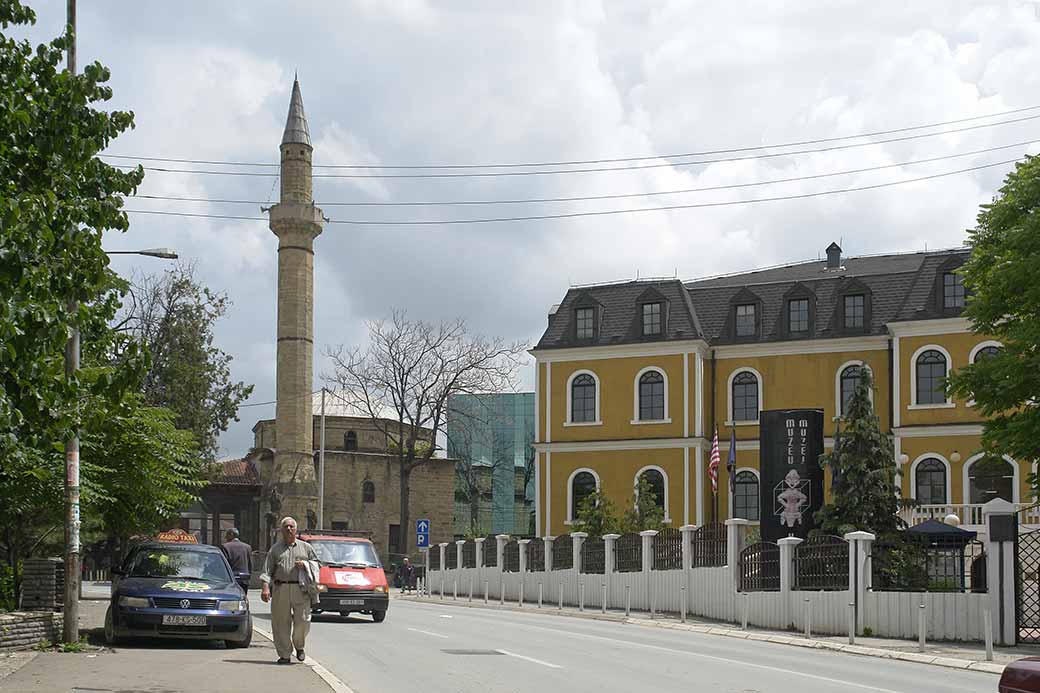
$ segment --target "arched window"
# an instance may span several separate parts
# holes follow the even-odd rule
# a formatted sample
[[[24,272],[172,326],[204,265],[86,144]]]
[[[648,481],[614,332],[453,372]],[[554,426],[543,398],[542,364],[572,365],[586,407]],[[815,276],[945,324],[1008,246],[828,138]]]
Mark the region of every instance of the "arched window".
[[[977,363],[985,358],[993,357],[999,354],[999,347],[991,345],[980,348],[974,355],[973,363]]]
[[[944,382],[947,372],[947,361],[944,354],[934,349],[930,349],[920,354],[916,361],[916,404],[941,404],[946,402],[945,386]]]
[[[648,371],[639,378],[639,421],[650,421],[663,420],[665,416],[665,386],[664,379],[661,373],[657,371]]]
[[[352,451],[357,450],[358,441],[357,439],[357,435],[355,431],[349,431],[345,434],[344,441],[344,449],[347,451]]]
[[[745,470],[737,473],[735,477],[732,516],[749,520],[759,520],[759,481],[754,472]]]
[[[922,504],[944,504],[948,503],[947,492],[947,472],[945,464],[940,460],[933,458],[927,458],[918,464],[915,471],[915,482],[916,500]]]
[[[576,474],[571,480],[570,497],[571,519],[575,519],[586,498],[596,491],[597,483],[595,476],[591,472],[583,471]]]
[[[995,498],[1001,498],[1009,502],[1014,502],[1014,469],[1009,461],[995,457],[983,457],[972,463],[969,468],[968,473],[970,503],[975,504],[985,503]]]
[[[759,386],[758,379],[754,374],[747,370],[736,375],[732,382],[732,399],[733,421],[751,421],[758,420],[759,412],[758,390]]]
[[[590,374],[580,374],[574,378],[571,384],[571,421],[576,423],[596,421],[596,381]]]
[[[840,415],[844,416],[846,412],[848,404],[851,400],[860,382],[861,376],[861,367],[857,365],[851,365],[842,370],[840,377]]]
[[[375,487],[374,482],[367,480],[362,483],[362,499],[364,503],[375,503]]]
[[[655,504],[667,513],[665,506],[666,494],[664,475],[658,469],[647,469],[640,474],[639,479],[641,482],[645,478],[654,496]]]

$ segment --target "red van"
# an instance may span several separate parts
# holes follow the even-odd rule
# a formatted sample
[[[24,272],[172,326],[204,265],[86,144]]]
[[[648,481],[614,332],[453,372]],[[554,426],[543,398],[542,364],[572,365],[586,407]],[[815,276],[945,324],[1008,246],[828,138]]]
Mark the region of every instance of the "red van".
[[[320,603],[313,609],[314,613],[337,612],[344,617],[354,612],[370,614],[375,622],[382,622],[385,618],[389,602],[388,585],[383,567],[372,542],[367,538],[331,530],[312,530],[301,531],[299,537],[313,547],[321,564],[320,581],[324,589],[319,595]]]

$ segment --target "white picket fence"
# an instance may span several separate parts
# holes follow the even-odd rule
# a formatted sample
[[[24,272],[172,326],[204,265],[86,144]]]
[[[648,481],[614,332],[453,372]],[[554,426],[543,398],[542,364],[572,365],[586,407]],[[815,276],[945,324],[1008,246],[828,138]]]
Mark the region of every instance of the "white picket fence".
[[[870,590],[869,542],[873,536],[863,532],[847,534],[851,565],[860,564],[859,577],[849,589],[833,591],[801,591],[792,589],[794,563],[785,549],[781,563],[781,589],[777,591],[739,591],[739,572],[734,568],[742,546],[743,521],[728,521],[727,566],[657,570],[652,568],[652,551],[648,551],[653,533],[644,533],[643,570],[632,572],[614,572],[613,541],[607,541],[604,574],[581,573],[580,547],[585,535],[572,534],[575,567],[557,570],[551,570],[527,571],[526,541],[521,541],[521,565],[519,573],[503,571],[503,549],[509,537],[499,534],[496,547],[477,539],[476,564],[482,566],[484,549],[498,552],[496,566],[431,570],[421,591],[429,598],[500,602],[537,607],[540,595],[543,609],[557,608],[560,604],[596,611],[603,609],[678,614],[684,611],[688,616],[765,628],[805,630],[807,617],[814,634],[847,635],[854,621],[856,633],[899,638],[918,638],[920,607],[924,603],[928,639],[972,641],[985,639],[984,625],[991,594],[962,592],[931,593]],[[683,566],[691,565],[689,540],[694,527],[683,527]],[[445,565],[444,551],[456,551],[461,559],[462,541],[455,546],[440,544],[440,566]],[[545,554],[550,556],[552,538],[546,538]]]

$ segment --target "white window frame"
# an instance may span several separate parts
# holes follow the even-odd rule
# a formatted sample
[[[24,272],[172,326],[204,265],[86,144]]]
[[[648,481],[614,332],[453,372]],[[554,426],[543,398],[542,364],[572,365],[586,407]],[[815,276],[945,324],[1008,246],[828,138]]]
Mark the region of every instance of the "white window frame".
[[[659,424],[667,424],[672,422],[670,417],[669,402],[669,382],[667,372],[661,366],[648,366],[641,369],[636,375],[633,382],[633,417],[630,423],[634,425]],[[639,418],[640,410],[640,392],[639,390],[640,380],[643,375],[652,371],[656,371],[662,376],[664,383],[664,419],[658,419],[642,420]]]
[[[565,420],[563,424],[565,427],[580,426],[595,426],[602,425],[602,421],[600,411],[602,385],[598,376],[594,371],[586,369],[580,369],[571,373],[566,382],[566,412]],[[584,374],[590,375],[595,382],[595,420],[590,422],[572,422],[572,383],[575,378]]]
[[[1004,345],[1000,342],[995,340],[986,340],[975,345],[970,352],[968,362],[970,364],[974,364],[977,355],[983,348],[992,347],[1003,348]]]
[[[985,456],[985,453],[977,453],[965,461],[962,468],[963,504],[970,504],[970,484],[969,471],[971,466],[977,461]],[[1011,464],[1013,471],[1013,485],[1012,502],[1016,504],[1021,503],[1020,494],[1020,486],[1021,482],[1019,465],[1014,459],[1007,455],[1002,455],[1001,458]]]
[[[873,372],[868,364],[861,360],[850,360],[840,365],[837,370],[835,376],[835,416],[843,416],[841,409],[841,377],[843,372],[848,368],[852,366],[856,366],[869,371],[873,376]],[[873,393],[873,387],[869,392],[869,398],[872,404],[874,402]]]
[[[761,505],[761,498],[762,490],[761,475],[758,469],[751,467],[736,467],[733,474],[735,486],[736,476],[743,472],[751,472],[756,478],[758,484],[759,494],[759,504]],[[728,513],[729,519],[734,519],[735,515],[733,514],[734,506],[734,501],[733,486],[728,484]],[[758,521],[751,522],[761,522],[761,516]],[[760,517],[761,515],[761,507],[760,508]]]
[[[667,472],[661,467],[657,465],[646,465],[638,470],[633,478],[633,484],[634,494],[638,493],[639,478],[645,472],[651,470],[656,470],[662,474],[664,485],[664,516],[663,521],[669,524],[672,520],[669,512],[670,488],[669,478]]]
[[[945,377],[948,377],[953,367],[952,359],[949,352],[943,347],[937,344],[927,344],[917,349],[910,358],[910,403],[906,406],[907,410],[918,410],[935,409],[956,408],[956,403],[947,395],[946,401],[941,403],[917,404],[917,359],[925,351],[934,350],[943,354],[946,360]]]
[[[947,499],[945,505],[954,505],[952,493],[952,466],[948,459],[940,454],[932,452],[927,452],[917,457],[910,466],[910,478],[911,486],[910,490],[911,498],[917,500],[916,475],[919,464],[928,459],[935,459],[941,462],[945,467],[946,473],[945,494]]]
[[[597,472],[591,468],[581,467],[572,471],[568,478],[566,487],[567,499],[567,513],[564,525],[572,525],[576,521],[574,515],[572,483],[577,475],[583,472],[587,472],[593,475],[596,485],[596,492],[599,492],[601,488],[601,481]]]
[[[748,372],[752,374],[757,378],[758,388],[758,410],[759,416],[764,409],[764,399],[763,395],[764,383],[762,376],[756,369],[748,366],[743,366],[737,368],[731,372],[727,380],[727,419],[723,424],[728,427],[735,426],[755,426],[759,425],[759,419],[748,421],[733,421],[733,396],[732,389],[733,381],[737,375],[744,372]]]

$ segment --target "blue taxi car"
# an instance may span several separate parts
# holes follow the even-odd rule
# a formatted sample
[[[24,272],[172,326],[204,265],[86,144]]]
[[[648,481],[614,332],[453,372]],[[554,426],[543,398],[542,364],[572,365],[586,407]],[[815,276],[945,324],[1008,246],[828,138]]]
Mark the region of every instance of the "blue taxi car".
[[[235,575],[221,548],[208,545],[158,541],[146,541],[131,548],[119,571],[114,569],[112,595],[105,621],[105,640],[112,645],[125,638],[148,637],[223,640],[228,647],[249,647],[252,634],[252,621],[244,586],[248,585],[249,574]]]

